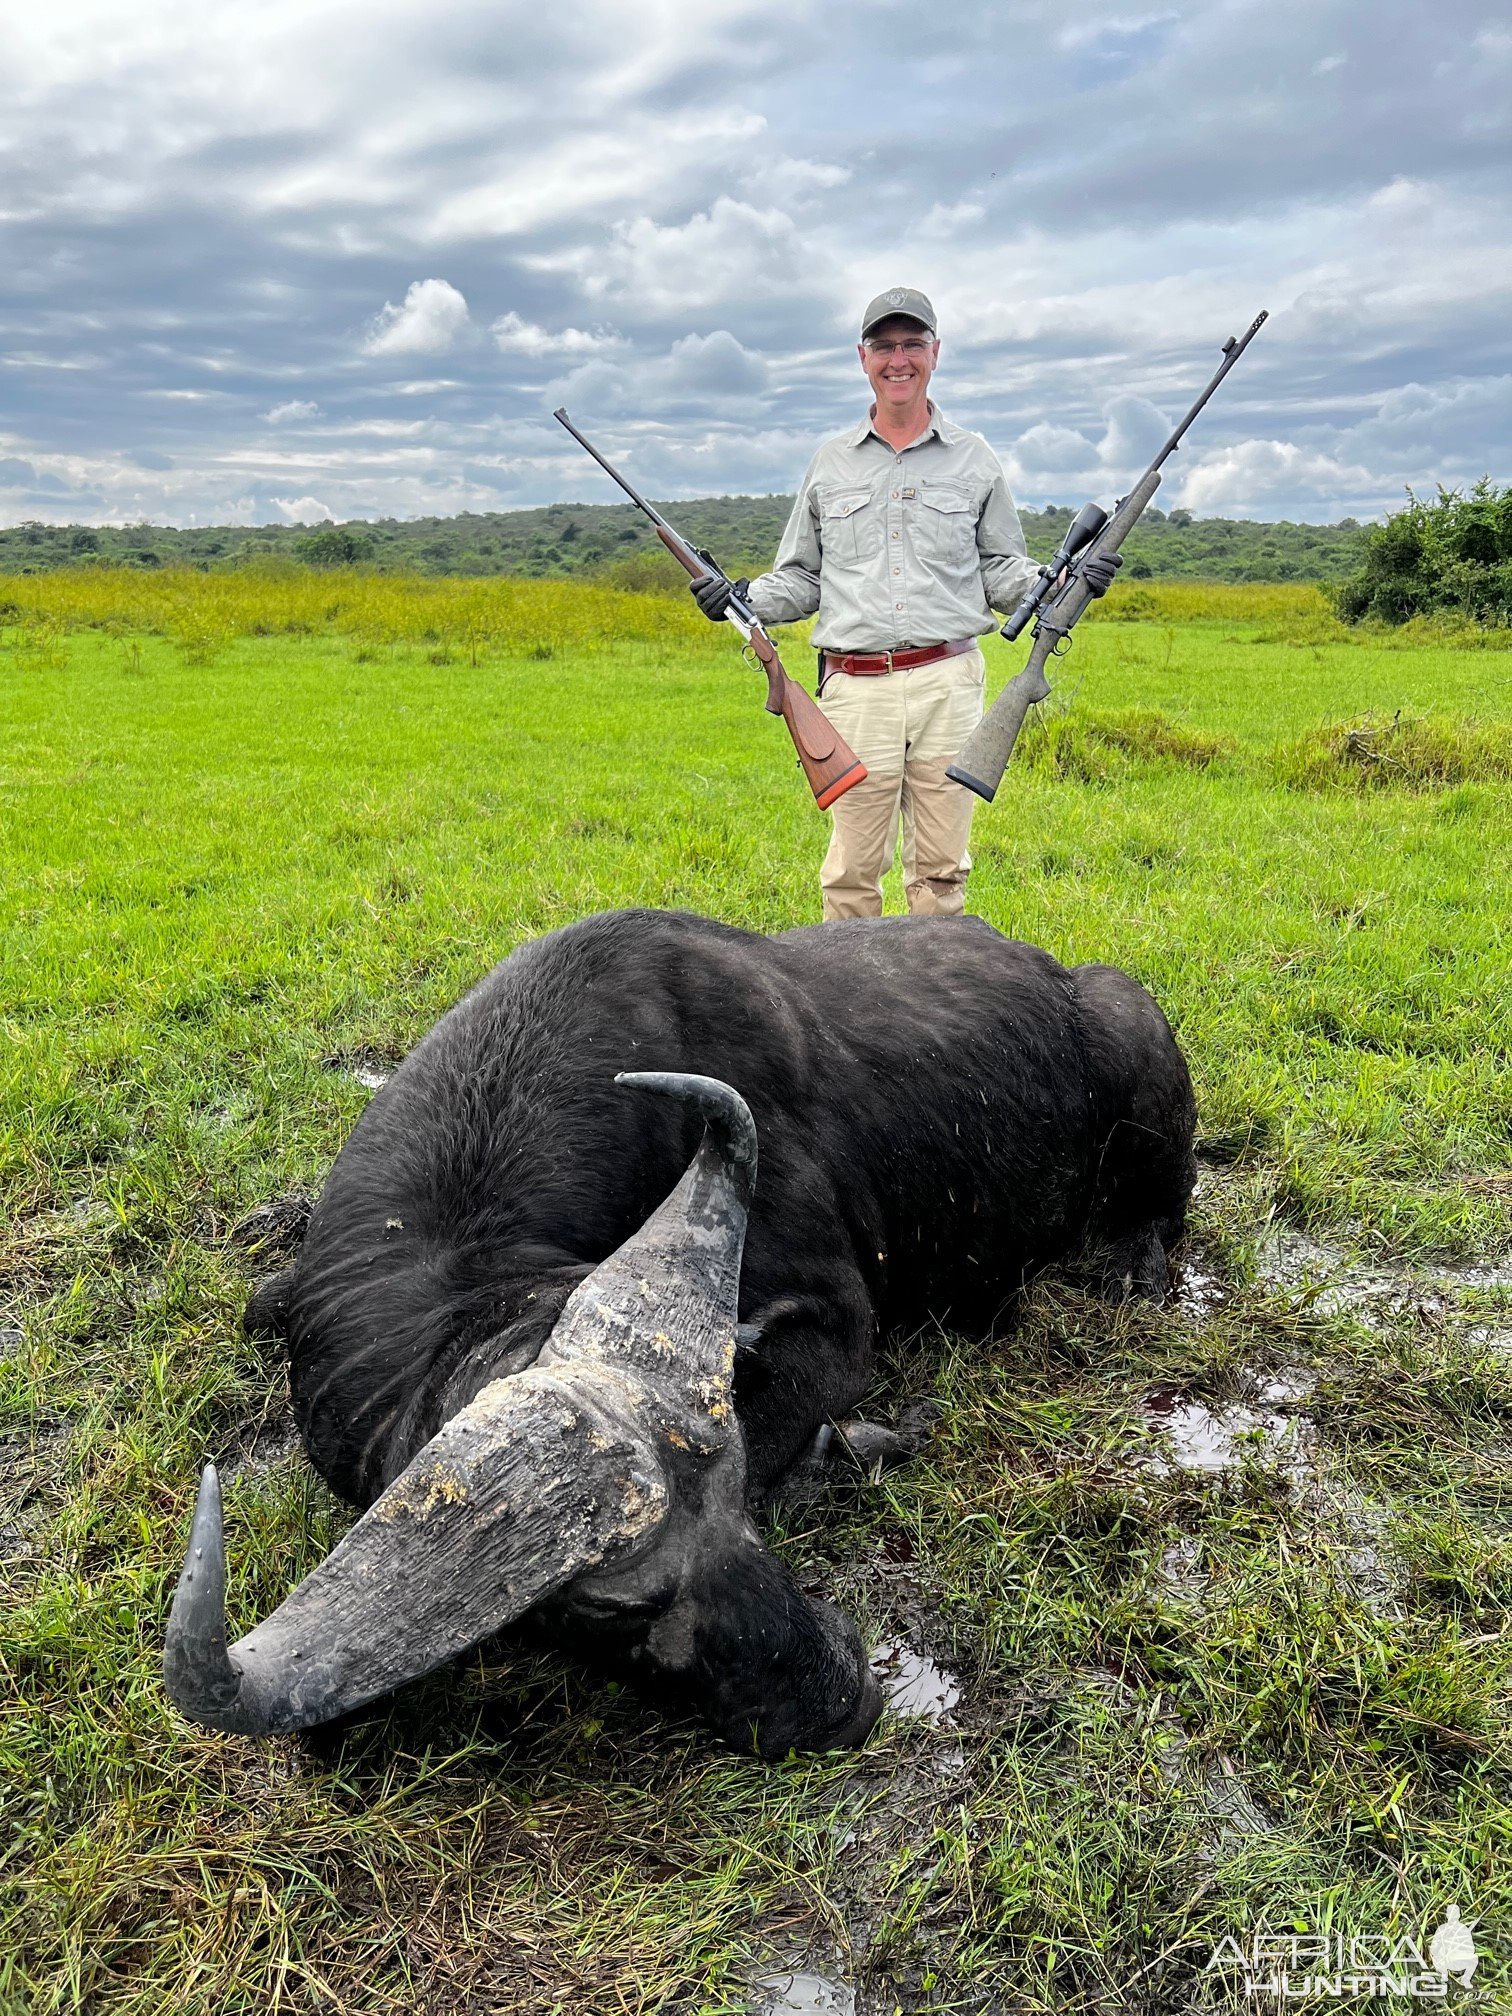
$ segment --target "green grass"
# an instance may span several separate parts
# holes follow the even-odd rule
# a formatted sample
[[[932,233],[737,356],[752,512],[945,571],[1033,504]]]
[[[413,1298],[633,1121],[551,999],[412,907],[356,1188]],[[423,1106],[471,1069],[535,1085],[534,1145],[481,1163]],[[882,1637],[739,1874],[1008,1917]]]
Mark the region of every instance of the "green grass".
[[[891,1719],[864,1753],[759,1768],[533,1645],[497,1645],[338,1733],[257,1745],[189,1730],[162,1698],[158,1650],[200,1460],[243,1461],[227,1488],[234,1624],[243,1630],[319,1558],[343,1520],[298,1453],[277,1454],[284,1380],[236,1327],[259,1257],[228,1234],[262,1200],[318,1184],[368,1094],[324,1059],[362,1049],[398,1057],[477,976],[521,939],[613,903],[684,904],[759,929],[816,918],[820,819],[733,643],[678,603],[542,585],[94,576],[5,580],[0,1179],[0,1369],[0,2009],[148,2011],[740,2011],[751,1971],[808,1952],[880,2009],[1159,2010],[1204,2006],[1203,1960],[1220,1933],[1308,1925],[1424,1935],[1451,1899],[1482,1920],[1480,1990],[1505,1995],[1512,1938],[1508,1292],[1489,1279],[1426,1274],[1509,1252],[1509,696],[1502,656],[1444,636],[1342,638],[1309,590],[1139,589],[1141,620],[1089,622],[978,835],[973,908],[1064,958],[1116,960],[1163,1000],[1194,1064],[1207,1160],[1193,1239],[1227,1290],[1214,1312],[1110,1311],[1048,1283],[990,1350],[927,1337],[889,1351],[875,1406],[928,1390],[947,1404],[928,1458],[785,1517],[778,1544],[879,1634],[926,1646],[966,1684],[958,1730]],[[1315,1479],[1289,1485],[1260,1446],[1218,1481],[1152,1468],[1141,1397],[1164,1385],[1221,1409],[1295,1363],[1314,1367]],[[1371,1322],[1268,1278],[1255,1242],[1281,1224],[1416,1283]],[[1387,1598],[1353,1560],[1364,1527],[1387,1534]],[[1265,1814],[1264,1832],[1225,1817],[1232,1782]],[[1180,1541],[1194,1570],[1174,1581],[1161,1562]]]

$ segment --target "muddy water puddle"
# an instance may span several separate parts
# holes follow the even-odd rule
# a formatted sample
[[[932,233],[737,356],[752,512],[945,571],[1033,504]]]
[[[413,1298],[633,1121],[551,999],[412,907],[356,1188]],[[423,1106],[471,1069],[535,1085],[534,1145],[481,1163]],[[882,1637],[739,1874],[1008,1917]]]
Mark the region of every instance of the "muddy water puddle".
[[[878,1642],[871,1655],[870,1666],[882,1687],[887,1706],[895,1715],[920,1717],[941,1724],[960,1703],[962,1690],[957,1678],[914,1647],[898,1640]]]
[[[1255,1280],[1264,1288],[1306,1298],[1307,1306],[1323,1314],[1351,1314],[1366,1322],[1415,1309],[1441,1313],[1463,1297],[1512,1295],[1512,1264],[1500,1262],[1437,1262],[1395,1268],[1354,1257],[1337,1247],[1298,1231],[1275,1229],[1258,1242],[1255,1252]]]
[[[756,1999],[751,2004],[750,2016],[856,2016],[856,1992],[847,1984],[816,1972],[794,1971],[765,1975],[751,1984]]]
[[[1340,1577],[1364,1605],[1379,1615],[1400,1615],[1401,1566],[1389,1540],[1387,1511],[1367,1496],[1324,1451],[1314,1425],[1301,1413],[1275,1411],[1307,1400],[1316,1381],[1308,1367],[1292,1366],[1244,1375],[1250,1392],[1244,1401],[1215,1406],[1168,1387],[1154,1390],[1140,1410],[1152,1433],[1154,1461],[1167,1471],[1216,1479],[1250,1461],[1263,1463],[1283,1481],[1326,1543]],[[1178,1534],[1162,1556],[1155,1576],[1167,1595],[1182,1600],[1202,1602],[1208,1587],[1198,1539]]]
[[[1215,1476],[1238,1467],[1248,1454],[1263,1457],[1288,1470],[1304,1466],[1312,1454],[1312,1432],[1305,1420],[1272,1411],[1269,1406],[1241,1403],[1215,1407],[1167,1387],[1154,1390],[1141,1405],[1142,1416],[1159,1437],[1158,1456],[1173,1469]],[[1255,1380],[1258,1400],[1275,1404],[1304,1397],[1310,1387],[1299,1373],[1291,1378],[1275,1375]]]
[[[1200,1324],[1215,1315],[1228,1301],[1228,1289],[1218,1265],[1203,1254],[1193,1254],[1180,1266],[1175,1288],[1174,1300],[1176,1307],[1193,1321]]]
[[[387,1083],[396,1068],[394,1060],[366,1045],[349,1050],[330,1053],[321,1060],[323,1069],[350,1077],[369,1091],[377,1091]]]
[[[1300,1231],[1274,1226],[1256,1242],[1253,1279],[1262,1291],[1287,1296],[1324,1315],[1350,1315],[1367,1324],[1416,1310],[1435,1315],[1450,1311],[1465,1299],[1512,1297],[1512,1263],[1499,1261],[1403,1263],[1396,1265],[1353,1255],[1339,1247]],[[1232,1288],[1219,1258],[1198,1245],[1190,1247],[1178,1265],[1173,1301],[1176,1309],[1197,1325],[1212,1319],[1231,1300]]]

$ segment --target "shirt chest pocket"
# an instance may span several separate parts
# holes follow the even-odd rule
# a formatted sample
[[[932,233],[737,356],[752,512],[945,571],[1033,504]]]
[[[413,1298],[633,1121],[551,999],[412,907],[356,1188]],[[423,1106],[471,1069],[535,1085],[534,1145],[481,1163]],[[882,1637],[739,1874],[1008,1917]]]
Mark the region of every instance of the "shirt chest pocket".
[[[975,557],[976,514],[971,495],[962,486],[941,482],[920,485],[915,523],[915,538],[921,557],[954,566],[964,565]]]
[[[824,553],[833,560],[856,564],[872,559],[880,550],[882,539],[881,511],[871,490],[852,487],[827,491],[819,498],[821,543]]]

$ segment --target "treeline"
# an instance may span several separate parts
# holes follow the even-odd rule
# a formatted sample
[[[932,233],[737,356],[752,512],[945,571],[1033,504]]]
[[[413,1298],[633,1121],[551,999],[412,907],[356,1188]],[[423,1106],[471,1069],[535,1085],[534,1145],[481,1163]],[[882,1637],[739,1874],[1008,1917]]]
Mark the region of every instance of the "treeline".
[[[216,570],[280,560],[317,567],[358,565],[384,572],[470,577],[592,577],[628,587],[680,587],[686,578],[664,552],[647,522],[631,505],[560,505],[534,509],[430,519],[354,521],[342,525],[178,528],[148,524],[88,527],[29,522],[0,530],[0,573],[21,574],[79,565],[190,566]],[[1124,578],[1232,582],[1343,581],[1359,564],[1366,530],[1350,518],[1333,525],[1203,518],[1151,509],[1126,544]],[[680,528],[738,575],[770,566],[792,499],[773,496],[707,498],[664,507]],[[1026,544],[1036,558],[1049,558],[1073,512],[1070,506],[1023,513]]]

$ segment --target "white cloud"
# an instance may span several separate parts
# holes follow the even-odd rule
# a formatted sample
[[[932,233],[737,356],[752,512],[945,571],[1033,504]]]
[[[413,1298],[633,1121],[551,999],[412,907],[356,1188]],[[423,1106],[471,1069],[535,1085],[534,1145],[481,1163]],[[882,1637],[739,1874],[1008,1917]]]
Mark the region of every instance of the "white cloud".
[[[1013,460],[1018,471],[1034,475],[1083,472],[1096,465],[1097,451],[1093,443],[1078,430],[1049,423],[1037,423],[1018,438],[1013,447]]]
[[[490,332],[499,350],[535,357],[596,354],[624,347],[624,338],[611,328],[582,329],[570,326],[554,332],[524,319],[516,311],[510,311],[490,324]]]
[[[716,330],[707,335],[689,334],[675,342],[664,356],[625,365],[594,361],[580,366],[551,388],[551,397],[594,411],[612,414],[704,411],[724,400],[754,398],[766,388],[769,368],[761,357],[746,348],[728,330]]]
[[[745,348],[729,331],[721,329],[704,336],[691,333],[673,344],[669,359],[669,375],[673,384],[718,393],[761,391],[766,382],[767,368],[763,360]]]
[[[806,203],[822,193],[841,188],[852,180],[854,170],[838,162],[825,162],[801,157],[771,156],[763,152],[742,178],[745,188],[783,209]]]
[[[314,419],[320,415],[320,408],[317,402],[309,400],[290,399],[269,409],[262,416],[267,423],[276,424]]]
[[[1055,40],[1058,47],[1069,51],[1127,39],[1146,34],[1152,29],[1164,27],[1177,21],[1180,17],[1171,9],[1124,16],[1105,16],[1100,19],[1081,19],[1072,21],[1058,31]]]
[[[1342,512],[1359,500],[1378,497],[1381,479],[1363,466],[1348,464],[1288,441],[1248,439],[1207,454],[1187,472],[1174,501],[1190,509],[1211,514],[1262,512],[1279,497]]]
[[[777,207],[760,208],[722,194],[706,210],[695,212],[681,224],[661,225],[645,214],[616,224],[607,252],[600,248],[571,255],[570,263],[589,297],[612,296],[631,303],[643,313],[692,308],[750,298],[757,289],[808,284],[813,250],[803,241],[790,215]]]
[[[962,227],[979,223],[986,215],[985,205],[975,201],[963,200],[951,204],[935,203],[916,228],[923,237],[946,238],[954,236]]]
[[[271,501],[290,523],[303,524],[334,522],[334,513],[321,501],[311,496],[288,498],[274,496]]]
[[[1348,59],[1344,53],[1332,53],[1318,60],[1313,66],[1313,75],[1326,75],[1344,66]]]
[[[460,291],[445,280],[428,279],[411,283],[402,306],[387,302],[371,325],[362,347],[367,355],[436,354],[450,349],[469,326],[468,304]]]

